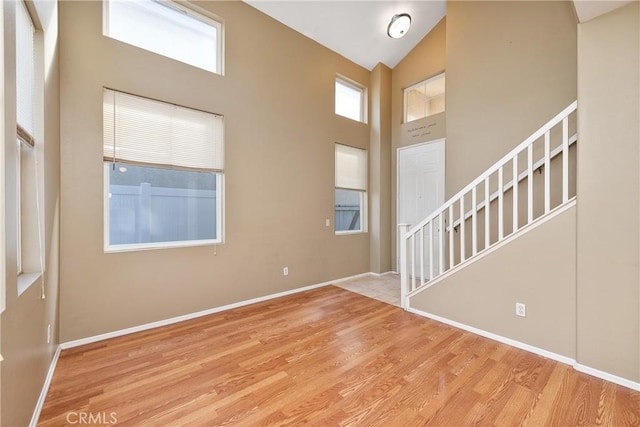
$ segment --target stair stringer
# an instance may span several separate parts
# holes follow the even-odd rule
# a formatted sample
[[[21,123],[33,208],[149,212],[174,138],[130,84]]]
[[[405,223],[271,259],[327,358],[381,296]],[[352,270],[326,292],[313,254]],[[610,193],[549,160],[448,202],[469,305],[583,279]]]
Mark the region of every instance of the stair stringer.
[[[575,360],[576,296],[576,204],[575,199],[558,208],[491,248],[407,296],[407,310],[453,324],[465,325],[470,330],[477,330],[515,342],[556,355],[556,359]],[[526,304],[526,318],[518,317],[515,313],[515,302]]]

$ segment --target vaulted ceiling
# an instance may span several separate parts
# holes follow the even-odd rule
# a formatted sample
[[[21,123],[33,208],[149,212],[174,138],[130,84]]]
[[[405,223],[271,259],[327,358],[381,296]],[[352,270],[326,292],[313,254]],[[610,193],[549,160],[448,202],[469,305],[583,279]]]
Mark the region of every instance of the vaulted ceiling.
[[[394,0],[370,1],[299,1],[244,0],[249,4],[277,20],[358,64],[370,70],[380,62],[392,68],[417,45],[428,32],[446,15],[446,0],[420,1],[404,1]],[[387,27],[393,15],[400,13],[409,13],[412,19],[411,27],[402,39],[392,39],[386,35]]]
[[[245,0],[245,2],[277,20],[358,64],[370,70],[380,62],[392,68],[418,44],[422,39],[446,14],[446,0],[429,0],[415,1],[393,0],[357,0],[353,1],[335,0]],[[573,0],[579,22],[585,22],[628,3],[633,0]],[[401,13],[411,14],[412,22],[410,29],[402,39],[393,39],[387,36],[386,31],[392,16]]]

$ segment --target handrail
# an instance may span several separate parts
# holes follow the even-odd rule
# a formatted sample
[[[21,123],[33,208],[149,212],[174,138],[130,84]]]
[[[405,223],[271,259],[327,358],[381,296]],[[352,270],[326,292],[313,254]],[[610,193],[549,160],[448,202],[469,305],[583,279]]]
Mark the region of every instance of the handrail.
[[[488,177],[497,171],[502,166],[511,160],[515,156],[541,137],[548,131],[577,109],[577,100],[568,106],[506,155],[495,163],[473,181],[453,196],[448,199],[442,206],[410,229],[407,234],[409,235],[413,234],[418,230],[424,227],[427,223],[431,221],[449,206],[476,187]]]
[[[550,152],[550,159],[553,159],[562,153],[562,148],[560,145]],[[513,178],[512,180],[504,184],[501,192],[505,193],[513,187]],[[544,166],[544,159],[541,159],[533,164],[533,169],[536,170]],[[518,175],[518,183],[519,183],[527,178],[527,171],[524,171]],[[498,199],[499,190],[497,190],[491,194],[489,201],[492,202]],[[465,220],[470,219],[473,213],[473,208],[466,211],[464,216]],[[577,142],[577,134],[574,134],[568,141],[570,146]],[[478,212],[482,210],[485,205],[485,201],[478,203],[475,210]],[[452,224],[455,228],[460,222],[460,218]]]

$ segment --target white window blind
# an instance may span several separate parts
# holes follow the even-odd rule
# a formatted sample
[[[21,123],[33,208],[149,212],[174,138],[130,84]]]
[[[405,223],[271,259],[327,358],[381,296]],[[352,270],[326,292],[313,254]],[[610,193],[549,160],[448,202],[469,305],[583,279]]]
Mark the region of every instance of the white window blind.
[[[16,2],[16,81],[17,91],[16,95],[17,111],[18,138],[23,142],[34,145],[35,88],[34,65],[35,50],[34,39],[35,28],[26,6],[23,1]]]
[[[217,115],[111,90],[104,89],[103,124],[104,137],[103,154],[105,160],[119,162],[181,168],[214,172],[224,171],[223,130],[223,118]]]
[[[367,151],[339,144],[335,145],[335,184],[337,188],[366,191],[367,185]]]

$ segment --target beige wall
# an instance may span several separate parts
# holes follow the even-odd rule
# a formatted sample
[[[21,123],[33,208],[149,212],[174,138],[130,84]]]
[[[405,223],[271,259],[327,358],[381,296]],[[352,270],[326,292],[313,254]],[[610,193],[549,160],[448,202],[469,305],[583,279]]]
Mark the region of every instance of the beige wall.
[[[511,150],[542,125],[576,99],[576,19],[570,2],[453,2],[448,3],[446,30],[446,196],[450,197]],[[569,357],[575,357],[575,273],[575,207],[490,254],[411,299],[412,307]],[[527,304],[527,317],[522,319],[515,316],[515,302]]]
[[[369,202],[370,265],[370,271],[376,273],[383,273],[391,270],[391,184],[390,176],[391,170],[391,81],[392,71],[383,64],[378,64],[372,71],[371,75],[370,124],[371,129],[369,159]]]
[[[447,193],[452,194],[575,98],[579,100],[577,167],[578,206],[413,298],[411,306],[576,359],[578,363],[637,382],[640,378],[640,188],[638,168],[640,153],[640,82],[639,10],[638,2],[580,25],[578,34],[572,12],[564,3],[545,2],[526,4],[494,3],[450,2],[447,19]],[[513,307],[516,300],[527,303],[527,319],[514,318]],[[491,126],[499,117],[508,117],[501,127]],[[491,14],[503,17],[503,24],[492,20]],[[469,143],[476,132],[477,145]],[[544,34],[536,35],[536,24]],[[508,137],[497,139],[498,131]],[[495,69],[500,63],[504,70]]]
[[[370,126],[334,115],[334,80],[337,72],[368,87],[371,73],[240,2],[198,2],[201,6],[224,18],[226,31],[226,74],[223,78],[102,36],[102,9],[99,2],[61,2],[61,50],[62,217],[61,264],[61,341],[81,338],[369,271],[369,234],[335,236],[333,225],[334,195],[334,146],[336,142],[369,149]],[[102,86],[225,115],[226,243],[217,247],[199,247],[104,254],[103,241]],[[282,268],[288,266],[289,276],[283,277]],[[324,226],[327,217],[333,226]]]
[[[393,70],[392,110],[393,114],[392,187],[393,242],[396,241],[396,174],[396,148],[446,137],[445,150],[445,198],[452,196],[550,119],[576,99],[576,72],[577,50],[576,19],[572,4],[566,1],[534,2],[488,2],[448,1],[447,16]],[[402,89],[446,70],[446,109],[444,113],[402,125],[403,102]],[[393,243],[392,256],[395,269],[396,247]]]
[[[640,191],[639,173],[640,147],[640,51],[639,2],[634,3],[578,26],[578,100],[579,110],[578,191],[579,199],[578,222],[578,337],[577,362],[640,383],[640,209],[639,205]]]
[[[403,93],[404,89],[426,79],[434,76],[445,70],[446,58],[446,26],[447,18],[443,18],[420,42],[408,55],[403,58],[393,70],[392,75],[391,112],[392,141],[391,148],[391,216],[392,220],[391,235],[391,248],[392,268],[396,270],[397,248],[397,154],[398,148],[440,139],[445,137],[445,113],[441,113],[421,119],[407,123],[403,123]]]
[[[576,301],[575,285],[576,263],[575,257],[576,233],[576,208],[574,207],[554,218],[473,263],[455,274],[410,299],[411,307],[509,338],[571,358],[575,357]],[[526,303],[526,317],[522,318],[515,315],[515,302]],[[530,248],[541,248],[534,253]]]
[[[456,193],[541,126],[576,99],[576,68],[577,54],[576,17],[570,1],[521,2],[449,1],[447,8],[446,49],[446,138],[446,193],[448,198]]]
[[[33,11],[40,22],[38,26],[44,30],[44,56],[38,65],[44,75],[43,129],[37,131],[36,152],[39,163],[38,173],[43,222],[43,236],[45,263],[45,289],[46,299],[41,299],[41,280],[37,281],[21,295],[17,296],[16,265],[16,204],[15,151],[16,147],[15,74],[15,41],[14,36],[15,2],[3,2],[4,22],[5,122],[5,174],[6,190],[5,194],[6,258],[6,310],[2,315],[2,353],[5,359],[1,366],[2,426],[27,425],[30,420],[54,351],[57,344],[58,290],[58,268],[59,162],[59,114],[57,1],[37,2]],[[47,345],[47,327],[50,323],[52,330],[52,342]]]
[[[101,36],[100,2],[60,2],[62,70],[58,74],[57,3],[51,0],[36,5],[46,39],[44,119],[44,137],[38,149],[41,171],[47,298],[41,301],[39,282],[18,297],[15,276],[15,177],[13,144],[5,144],[7,308],[0,318],[3,361],[0,371],[1,425],[25,425],[29,421],[58,337],[58,307],[62,342],[372,270],[382,272],[395,265],[396,148],[447,136],[447,192],[450,196],[576,97],[576,61],[578,65],[580,113],[579,205],[413,299],[412,306],[577,359],[579,363],[640,382],[639,156],[638,55],[638,2],[579,26],[578,36],[570,2],[449,2],[447,15],[392,72],[381,64],[370,73],[240,2],[203,2],[199,4],[226,19],[226,77],[216,76]],[[226,115],[226,243],[220,246],[108,254],[102,253],[103,202],[101,89],[106,86]],[[336,142],[370,149],[369,234],[338,236],[323,222],[333,218],[333,149]],[[447,112],[415,122],[402,124],[402,89],[447,69]],[[370,127],[333,115],[333,80],[337,72],[370,87]],[[4,2],[5,139],[15,140],[15,82],[12,2]],[[58,222],[62,203],[61,273],[65,283],[58,302]],[[527,303],[527,319],[514,317],[514,301]],[[53,343],[46,344],[46,326],[52,324]],[[60,152],[64,193],[59,199]],[[531,248],[546,248],[530,260]],[[576,284],[576,213],[577,217],[577,295]],[[281,276],[284,265],[291,269],[288,277]]]

